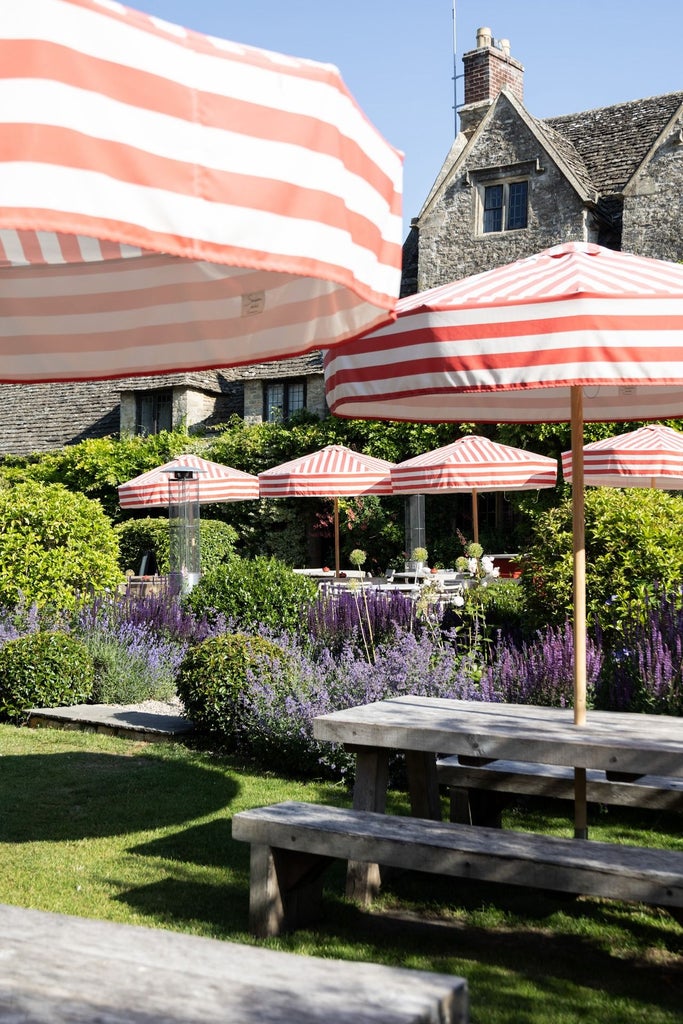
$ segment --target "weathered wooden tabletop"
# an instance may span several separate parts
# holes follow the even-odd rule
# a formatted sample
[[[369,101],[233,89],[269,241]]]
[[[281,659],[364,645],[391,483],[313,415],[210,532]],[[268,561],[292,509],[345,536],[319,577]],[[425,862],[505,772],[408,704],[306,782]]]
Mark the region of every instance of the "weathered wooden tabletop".
[[[683,776],[683,718],[621,712],[588,711],[585,725],[574,725],[573,710],[532,706],[409,696],[404,696],[363,706],[354,707],[320,716],[314,720],[314,737],[319,740],[338,742],[359,747],[477,756],[483,758],[565,765],[580,768],[597,768],[629,773],[668,776]]]
[[[457,976],[305,956],[173,932],[92,920],[0,905],[0,1020],[18,1024],[228,1024],[416,1024],[467,1024],[467,983]]]

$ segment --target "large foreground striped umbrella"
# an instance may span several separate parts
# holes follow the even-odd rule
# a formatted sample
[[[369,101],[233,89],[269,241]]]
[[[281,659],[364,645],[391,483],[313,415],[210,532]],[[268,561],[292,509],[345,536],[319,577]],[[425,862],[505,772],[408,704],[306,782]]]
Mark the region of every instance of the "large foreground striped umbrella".
[[[367,494],[388,495],[392,493],[391,472],[393,463],[357,452],[341,445],[330,445],[318,451],[287,462],[262,472],[258,476],[260,497],[264,498],[301,497],[331,497],[334,501],[335,574],[340,575],[339,524],[338,498],[358,496]]]
[[[585,445],[583,451],[585,484],[597,486],[655,488],[665,490],[683,490],[683,433],[667,426],[653,424],[644,426],[634,431],[614,436]],[[572,452],[563,452],[562,457],[563,476],[568,484],[573,482]]]
[[[141,474],[118,487],[119,502],[123,509],[166,507],[180,503],[181,497],[183,473],[189,470],[196,480],[197,500],[200,504],[229,502],[259,498],[258,477],[242,471],[186,453],[163,465]]]
[[[0,383],[112,378],[229,366],[272,359],[333,345],[392,318],[399,285],[401,253],[401,157],[368,122],[333,66],[289,57],[198,34],[104,0],[25,0],[1,5],[0,32]]]
[[[391,471],[392,486],[395,494],[415,494],[435,491],[450,492],[472,491],[473,540],[478,543],[478,492],[486,492],[541,489],[555,486],[557,477],[557,460],[494,442],[485,437],[470,435],[461,438],[450,444],[399,463]]]
[[[596,245],[578,242],[560,245],[514,263],[400,300],[397,322],[327,355],[325,372],[328,401],[333,412],[342,416],[426,421],[541,422],[572,420],[574,556],[575,723],[583,724],[586,713],[586,658],[583,422],[678,417],[683,413],[683,265],[612,251]],[[585,774],[582,800],[577,780],[576,833],[585,833]]]

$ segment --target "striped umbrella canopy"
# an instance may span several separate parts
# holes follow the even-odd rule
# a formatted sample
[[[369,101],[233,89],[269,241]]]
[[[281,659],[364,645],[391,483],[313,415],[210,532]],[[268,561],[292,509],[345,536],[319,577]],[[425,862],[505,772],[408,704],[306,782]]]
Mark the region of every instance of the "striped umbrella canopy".
[[[258,475],[259,493],[262,498],[303,497],[332,497],[334,502],[335,574],[340,576],[339,525],[338,498],[370,494],[375,495],[390,495],[392,491],[391,472],[393,463],[354,451],[342,445],[330,445],[318,451],[284,463],[262,472]]]
[[[477,493],[485,492],[541,489],[555,486],[557,477],[557,460],[491,441],[485,437],[471,435],[460,438],[452,443],[397,464],[391,471],[393,489],[395,494],[412,494],[436,491],[450,492],[471,491],[474,542],[479,542]]]
[[[327,354],[325,368],[328,403],[337,416],[418,421],[517,422],[571,422],[573,471],[574,617],[574,716],[577,726],[586,722],[586,633],[583,421],[615,421],[681,417],[683,408],[683,265],[610,250],[590,243],[570,241],[499,268],[399,300],[396,322]],[[577,769],[576,835],[586,835],[585,775]]]
[[[185,454],[163,465],[146,472],[119,486],[118,491],[120,504],[123,509],[166,507],[178,504],[182,501],[184,492],[181,481],[178,477],[185,470],[191,470],[197,481],[197,499],[200,504],[229,502],[259,498],[258,477],[241,471],[191,454]]]
[[[631,432],[614,436],[585,445],[583,450],[584,470],[584,483],[597,486],[653,488],[667,490],[683,490],[683,432],[659,424],[650,424]],[[571,484],[573,480],[571,452],[563,452],[562,457],[563,474],[567,483]]]
[[[349,93],[336,68],[198,34],[105,0],[23,0],[3,4],[0,24],[0,383],[91,380],[234,366],[330,347],[391,319],[400,280],[402,156],[380,136]]]

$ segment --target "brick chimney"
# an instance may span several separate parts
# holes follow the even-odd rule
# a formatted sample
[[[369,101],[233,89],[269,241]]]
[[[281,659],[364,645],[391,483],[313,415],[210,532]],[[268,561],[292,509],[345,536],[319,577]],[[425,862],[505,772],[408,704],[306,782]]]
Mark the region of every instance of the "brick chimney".
[[[468,52],[463,55],[464,74],[464,105],[459,108],[460,128],[466,135],[471,135],[500,91],[505,88],[512,92],[519,101],[523,103],[523,88],[524,66],[510,56],[510,44],[508,39],[494,40],[490,28],[482,27],[477,30],[477,48]]]

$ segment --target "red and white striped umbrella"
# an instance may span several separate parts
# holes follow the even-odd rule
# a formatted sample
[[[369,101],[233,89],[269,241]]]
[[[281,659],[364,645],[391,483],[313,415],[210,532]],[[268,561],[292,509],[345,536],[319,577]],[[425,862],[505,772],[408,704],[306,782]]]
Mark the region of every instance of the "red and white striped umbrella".
[[[390,495],[392,491],[391,473],[393,463],[354,451],[342,445],[330,445],[318,451],[284,463],[262,472],[258,476],[260,497],[265,498],[302,497],[330,497],[334,499],[335,570],[338,577],[340,569],[338,498],[365,495]]]
[[[178,504],[182,501],[184,492],[180,481],[174,477],[174,472],[190,469],[196,472],[198,502],[204,504],[255,499],[259,497],[258,477],[239,470],[186,453],[163,465],[146,472],[119,486],[118,493],[121,507],[126,509],[141,508],[166,507]]]
[[[339,416],[417,421],[536,422],[571,421],[573,455],[575,722],[582,725],[586,712],[586,635],[583,422],[677,418],[683,414],[683,266],[580,242],[560,245],[502,267],[402,299],[397,305],[398,321],[326,354],[325,371],[328,404]],[[585,834],[585,784],[581,800],[577,792],[576,834]]]
[[[683,406],[683,265],[613,251],[588,243],[566,243],[505,266],[398,300],[396,322],[327,354],[325,370],[328,403],[335,414],[348,417],[420,421],[517,422],[557,422],[569,420],[571,388],[582,388],[584,421],[642,420],[680,416]]]
[[[584,470],[584,483],[596,486],[653,488],[667,490],[683,490],[683,433],[667,426],[653,424],[644,426],[632,432],[614,436],[585,445],[583,450]],[[571,452],[563,452],[562,457],[563,474],[567,483],[571,484],[573,479]]]
[[[399,463],[391,471],[393,489],[395,494],[412,494],[436,491],[451,492],[472,491],[473,539],[478,543],[478,492],[485,492],[541,489],[555,486],[557,477],[557,460],[548,457],[534,454],[518,448],[497,443],[484,437],[471,435],[460,438],[450,444]]]
[[[25,0],[3,4],[0,25],[0,383],[113,378],[238,365],[329,347],[391,319],[400,280],[402,156],[382,138],[355,103],[334,66],[289,57],[192,32],[104,0]]]

